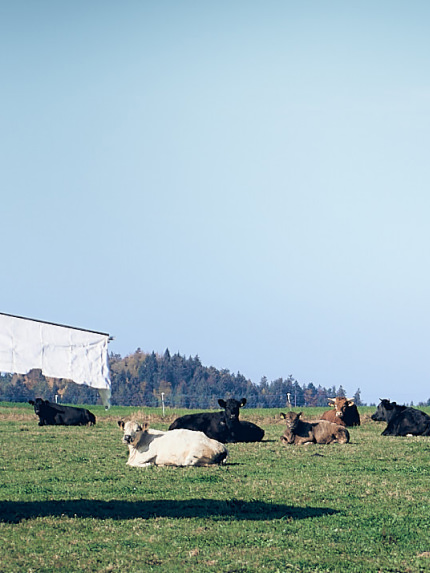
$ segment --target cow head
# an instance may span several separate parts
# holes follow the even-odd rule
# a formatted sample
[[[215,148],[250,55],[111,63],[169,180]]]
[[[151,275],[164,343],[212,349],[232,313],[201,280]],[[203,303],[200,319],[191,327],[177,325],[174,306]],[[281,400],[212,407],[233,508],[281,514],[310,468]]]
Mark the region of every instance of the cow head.
[[[240,408],[246,404],[246,399],[244,398],[240,401],[233,399],[228,399],[227,401],[220,399],[218,401],[219,406],[224,409],[225,422],[226,422],[228,428],[232,428],[234,426],[239,424],[239,414]]]
[[[389,421],[395,411],[397,407],[396,402],[392,402],[388,399],[380,399],[380,403],[377,407],[376,411],[371,417],[372,420],[377,421]]]
[[[123,431],[123,436],[122,440],[123,444],[130,445],[135,445],[139,440],[143,432],[144,432],[149,428],[147,423],[142,424],[142,425],[135,421],[127,421],[119,420],[118,423],[119,428]]]
[[[298,413],[296,413],[291,411],[286,414],[284,413],[280,413],[280,417],[285,420],[286,424],[286,428],[292,432],[294,432],[296,429],[299,423],[302,412]]]
[[[43,407],[45,403],[48,404],[50,403],[40,398],[36,398],[35,400],[29,400],[29,404],[33,405],[34,407],[35,414],[38,415],[40,414]]]
[[[349,399],[345,397],[337,397],[335,398],[329,398],[329,405],[334,407],[336,412],[336,416],[342,419],[344,416],[347,408],[354,405],[354,399]]]

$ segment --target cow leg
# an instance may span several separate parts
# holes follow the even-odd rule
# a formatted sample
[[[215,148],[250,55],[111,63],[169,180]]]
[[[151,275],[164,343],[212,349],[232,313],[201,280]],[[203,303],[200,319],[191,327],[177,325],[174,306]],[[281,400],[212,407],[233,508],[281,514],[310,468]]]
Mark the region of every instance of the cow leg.
[[[382,433],[381,435],[387,436],[392,435],[398,435],[398,428],[394,427],[394,426],[391,421]]]

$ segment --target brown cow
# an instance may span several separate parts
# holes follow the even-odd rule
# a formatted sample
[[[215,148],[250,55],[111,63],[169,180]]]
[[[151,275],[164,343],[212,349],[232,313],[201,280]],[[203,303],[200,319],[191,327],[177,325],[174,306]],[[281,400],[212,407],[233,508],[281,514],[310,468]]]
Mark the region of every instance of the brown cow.
[[[325,420],[321,420],[314,422],[307,422],[299,418],[303,413],[288,412],[287,414],[281,413],[280,417],[286,420],[286,428],[284,434],[280,439],[283,444],[287,444],[304,445],[312,443],[324,444],[337,443],[349,443],[349,431],[344,427],[339,425]]]
[[[360,426],[360,418],[358,410],[353,399],[349,399],[345,397],[337,397],[335,398],[329,398],[330,404],[335,408],[322,413],[321,419],[329,421],[344,426]]]

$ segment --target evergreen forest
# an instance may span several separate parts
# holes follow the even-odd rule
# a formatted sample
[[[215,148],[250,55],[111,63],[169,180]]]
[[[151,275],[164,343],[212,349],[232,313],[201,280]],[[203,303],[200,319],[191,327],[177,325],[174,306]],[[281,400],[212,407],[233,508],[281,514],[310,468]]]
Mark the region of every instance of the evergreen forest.
[[[218,409],[218,399],[233,397],[239,399],[246,397],[248,407],[255,408],[291,407],[314,406],[328,406],[328,397],[347,395],[347,390],[341,386],[326,388],[320,386],[316,387],[313,383],[301,384],[291,375],[271,381],[264,377],[256,384],[239,373],[234,374],[227,370],[204,366],[198,356],[186,358],[178,353],[172,355],[167,348],[163,355],[154,352],[146,353],[138,348],[134,353],[124,357],[113,353],[109,354],[109,362],[112,387],[111,405],[122,405],[156,407],[160,406],[196,409]],[[39,397],[52,401],[71,404],[94,404],[101,403],[97,391],[85,385],[79,385],[63,379],[54,379],[45,377],[40,370],[35,369],[25,375],[11,374],[0,374],[0,400],[22,402]],[[348,389],[348,397],[354,398],[357,405],[363,405],[360,396],[360,388],[351,394],[351,389]]]

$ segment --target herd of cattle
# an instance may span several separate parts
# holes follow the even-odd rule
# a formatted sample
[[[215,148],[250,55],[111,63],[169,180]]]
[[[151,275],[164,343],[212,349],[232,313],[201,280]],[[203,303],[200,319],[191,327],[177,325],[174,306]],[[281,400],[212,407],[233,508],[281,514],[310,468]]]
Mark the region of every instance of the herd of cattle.
[[[221,411],[190,414],[177,418],[166,431],[150,429],[146,423],[142,425],[135,421],[118,420],[118,426],[123,433],[122,442],[129,447],[128,466],[143,467],[151,465],[194,466],[205,466],[223,463],[228,455],[225,443],[246,442],[260,442],[264,436],[264,430],[252,422],[239,420],[240,408],[246,404],[246,398],[239,401],[234,399],[218,400]],[[348,427],[360,425],[360,417],[357,407],[352,400],[342,397],[330,399],[332,408],[324,413],[319,420],[310,422],[302,419],[302,413],[289,412],[279,414],[287,422],[284,433],[280,438],[283,445],[348,443],[350,438]],[[417,435],[430,436],[430,416],[419,410],[392,402],[386,399],[381,399],[376,411],[370,418],[375,421],[385,421],[387,426],[381,435],[398,436]],[[38,425],[95,425],[96,417],[87,409],[61,405],[38,398],[28,402],[34,406],[35,413],[39,418]]]

